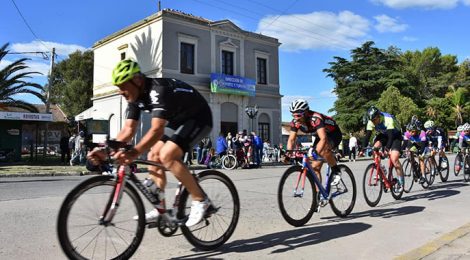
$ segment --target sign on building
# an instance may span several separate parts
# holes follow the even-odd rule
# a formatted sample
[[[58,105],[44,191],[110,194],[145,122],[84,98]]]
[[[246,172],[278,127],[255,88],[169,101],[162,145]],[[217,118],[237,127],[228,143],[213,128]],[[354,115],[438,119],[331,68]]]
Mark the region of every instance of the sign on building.
[[[216,73],[211,73],[211,92],[214,93],[231,94],[238,95],[251,96],[255,96],[255,88],[256,84],[254,79],[246,78],[238,76],[228,75]]]

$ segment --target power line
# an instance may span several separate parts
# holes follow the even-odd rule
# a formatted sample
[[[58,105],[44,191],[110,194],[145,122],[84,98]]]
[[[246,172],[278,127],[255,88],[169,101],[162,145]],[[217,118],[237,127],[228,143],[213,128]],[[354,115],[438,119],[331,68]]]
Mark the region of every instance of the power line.
[[[264,28],[265,30],[270,26],[279,18],[283,15],[290,9],[299,1],[297,0],[295,0],[290,6],[283,11],[274,19]],[[259,32],[262,33],[262,32],[263,31]]]
[[[41,42],[41,43],[46,49],[50,49],[45,44],[35,33],[29,24],[26,20],[25,18],[16,4],[14,0],[11,0],[11,1],[15,7],[18,13],[22,19],[25,24],[36,39]]]

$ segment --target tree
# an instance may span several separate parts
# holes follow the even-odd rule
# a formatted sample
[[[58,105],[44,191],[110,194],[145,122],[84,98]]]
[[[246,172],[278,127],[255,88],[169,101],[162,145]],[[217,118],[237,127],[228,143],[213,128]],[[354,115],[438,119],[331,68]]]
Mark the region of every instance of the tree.
[[[435,121],[436,124],[445,128],[450,125],[453,125],[453,121],[451,115],[451,104],[448,98],[441,98],[435,97],[426,101],[426,106],[425,110],[426,120],[422,120],[424,121],[431,120]]]
[[[31,75],[42,73],[37,72],[24,72],[28,67],[25,62],[30,59],[22,58],[11,63],[0,70],[0,110],[4,109],[5,110],[9,107],[21,108],[31,112],[39,112],[34,105],[25,101],[16,99],[13,95],[22,94],[30,94],[35,96],[45,103],[45,99],[43,93],[43,87],[39,84],[26,81],[26,79],[32,78]],[[8,43],[0,47],[0,62],[8,53],[7,48],[9,44]]]
[[[469,107],[470,107],[469,94],[468,88],[451,88],[451,91],[448,96],[452,105],[452,117],[454,121],[456,127],[464,123],[469,119],[465,116],[468,111]]]
[[[417,114],[419,110],[417,105],[413,101],[411,98],[403,96],[400,92],[397,87],[390,87],[382,93],[380,98],[377,103],[377,107],[382,111],[387,112],[393,114],[401,125],[401,126],[405,126],[411,120],[412,116]]]
[[[370,105],[375,104],[384,90],[391,86],[395,86],[400,87],[408,85],[406,79],[402,73],[396,68],[400,66],[399,50],[393,47],[384,50],[374,47],[374,42],[366,42],[361,47],[351,50],[351,62],[341,57],[334,57],[335,61],[330,63],[330,68],[324,69],[328,77],[332,77],[336,84],[334,91],[338,97],[334,104],[334,108],[330,110],[336,112],[335,118],[338,123],[344,132],[355,132],[361,129],[363,125],[362,120],[364,112]]]
[[[86,51],[82,53],[81,51],[77,51],[71,54],[70,54],[68,58],[55,65],[51,78],[52,76],[51,102],[59,105],[68,116],[75,116],[81,112],[92,106],[93,84],[93,51]]]

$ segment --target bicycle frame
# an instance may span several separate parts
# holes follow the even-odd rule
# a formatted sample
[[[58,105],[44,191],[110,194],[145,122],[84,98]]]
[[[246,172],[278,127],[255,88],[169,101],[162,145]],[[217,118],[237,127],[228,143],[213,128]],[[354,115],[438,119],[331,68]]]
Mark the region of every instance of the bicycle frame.
[[[390,159],[387,161],[389,161],[388,170],[388,176],[385,176],[385,174],[382,169],[381,159],[381,155],[379,151],[378,150],[374,150],[373,152],[376,171],[376,175],[379,175],[379,178],[373,178],[372,175],[373,177],[372,170],[368,182],[369,185],[375,185],[379,182],[377,181],[382,181],[387,189],[391,189],[392,188],[394,184],[391,179],[392,177],[391,169],[394,167]]]
[[[294,196],[299,196],[299,197],[303,196],[305,184],[306,174],[310,174],[313,178],[316,186],[320,192],[324,199],[330,199],[337,196],[341,194],[347,192],[347,189],[342,193],[338,192],[330,195],[330,187],[329,183],[330,173],[330,167],[327,168],[326,181],[325,187],[324,187],[312,168],[309,157],[304,153],[302,161],[302,174],[299,175],[296,183],[296,187],[294,187]],[[302,183],[301,192],[299,195],[297,192],[300,181],[302,177]],[[314,160],[321,161],[325,161],[322,159],[314,158]]]

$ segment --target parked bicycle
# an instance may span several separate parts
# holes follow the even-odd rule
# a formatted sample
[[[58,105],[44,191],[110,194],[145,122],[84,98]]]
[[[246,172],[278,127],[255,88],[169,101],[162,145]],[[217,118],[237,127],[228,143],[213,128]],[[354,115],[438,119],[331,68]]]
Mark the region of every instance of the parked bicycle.
[[[203,220],[198,224],[192,227],[185,227],[185,222],[189,213],[191,202],[188,191],[179,183],[172,208],[160,210],[161,214],[156,222],[146,223],[144,206],[139,191],[156,209],[161,201],[135,176],[136,168],[125,165],[114,165],[114,174],[91,177],[78,185],[67,195],[60,209],[57,224],[58,237],[64,253],[71,259],[128,259],[135,253],[143,238],[145,227],[151,228],[156,227],[163,236],[172,236],[179,227],[186,239],[195,247],[202,250],[212,250],[224,244],[233,233],[238,221],[240,208],[237,190],[231,180],[223,173],[213,170],[203,171],[194,176],[211,203]],[[104,148],[108,154],[114,150],[131,148],[120,141],[108,141]],[[154,162],[142,160],[134,160],[135,164],[153,165],[165,169],[160,165]],[[138,216],[136,221],[133,216]]]
[[[458,176],[461,170],[463,169],[464,175],[464,179],[466,182],[470,181],[470,145],[466,147],[465,147],[457,153],[454,163],[454,172],[455,176]]]
[[[278,188],[278,204],[283,218],[290,224],[297,227],[303,225],[308,222],[314,213],[329,203],[336,216],[345,217],[350,214],[354,207],[356,199],[356,186],[354,177],[352,171],[345,165],[338,165],[340,172],[333,172],[327,167],[326,181],[324,186],[313,170],[308,156],[306,151],[301,151],[303,154],[302,164],[289,167],[282,176]],[[324,159],[320,158],[315,154],[313,154],[312,160],[319,160],[324,161]],[[297,150],[292,150],[289,152],[300,152]]]
[[[389,159],[388,168],[388,174],[386,168],[381,162],[384,155],[379,148],[374,147],[373,152],[374,162],[368,165],[365,171],[363,179],[363,191],[366,202],[369,206],[374,207],[378,204],[381,198],[383,192],[388,192],[390,189],[393,198],[397,200],[401,198],[403,193],[403,189],[401,189],[398,181],[398,177],[395,170],[393,163]]]

